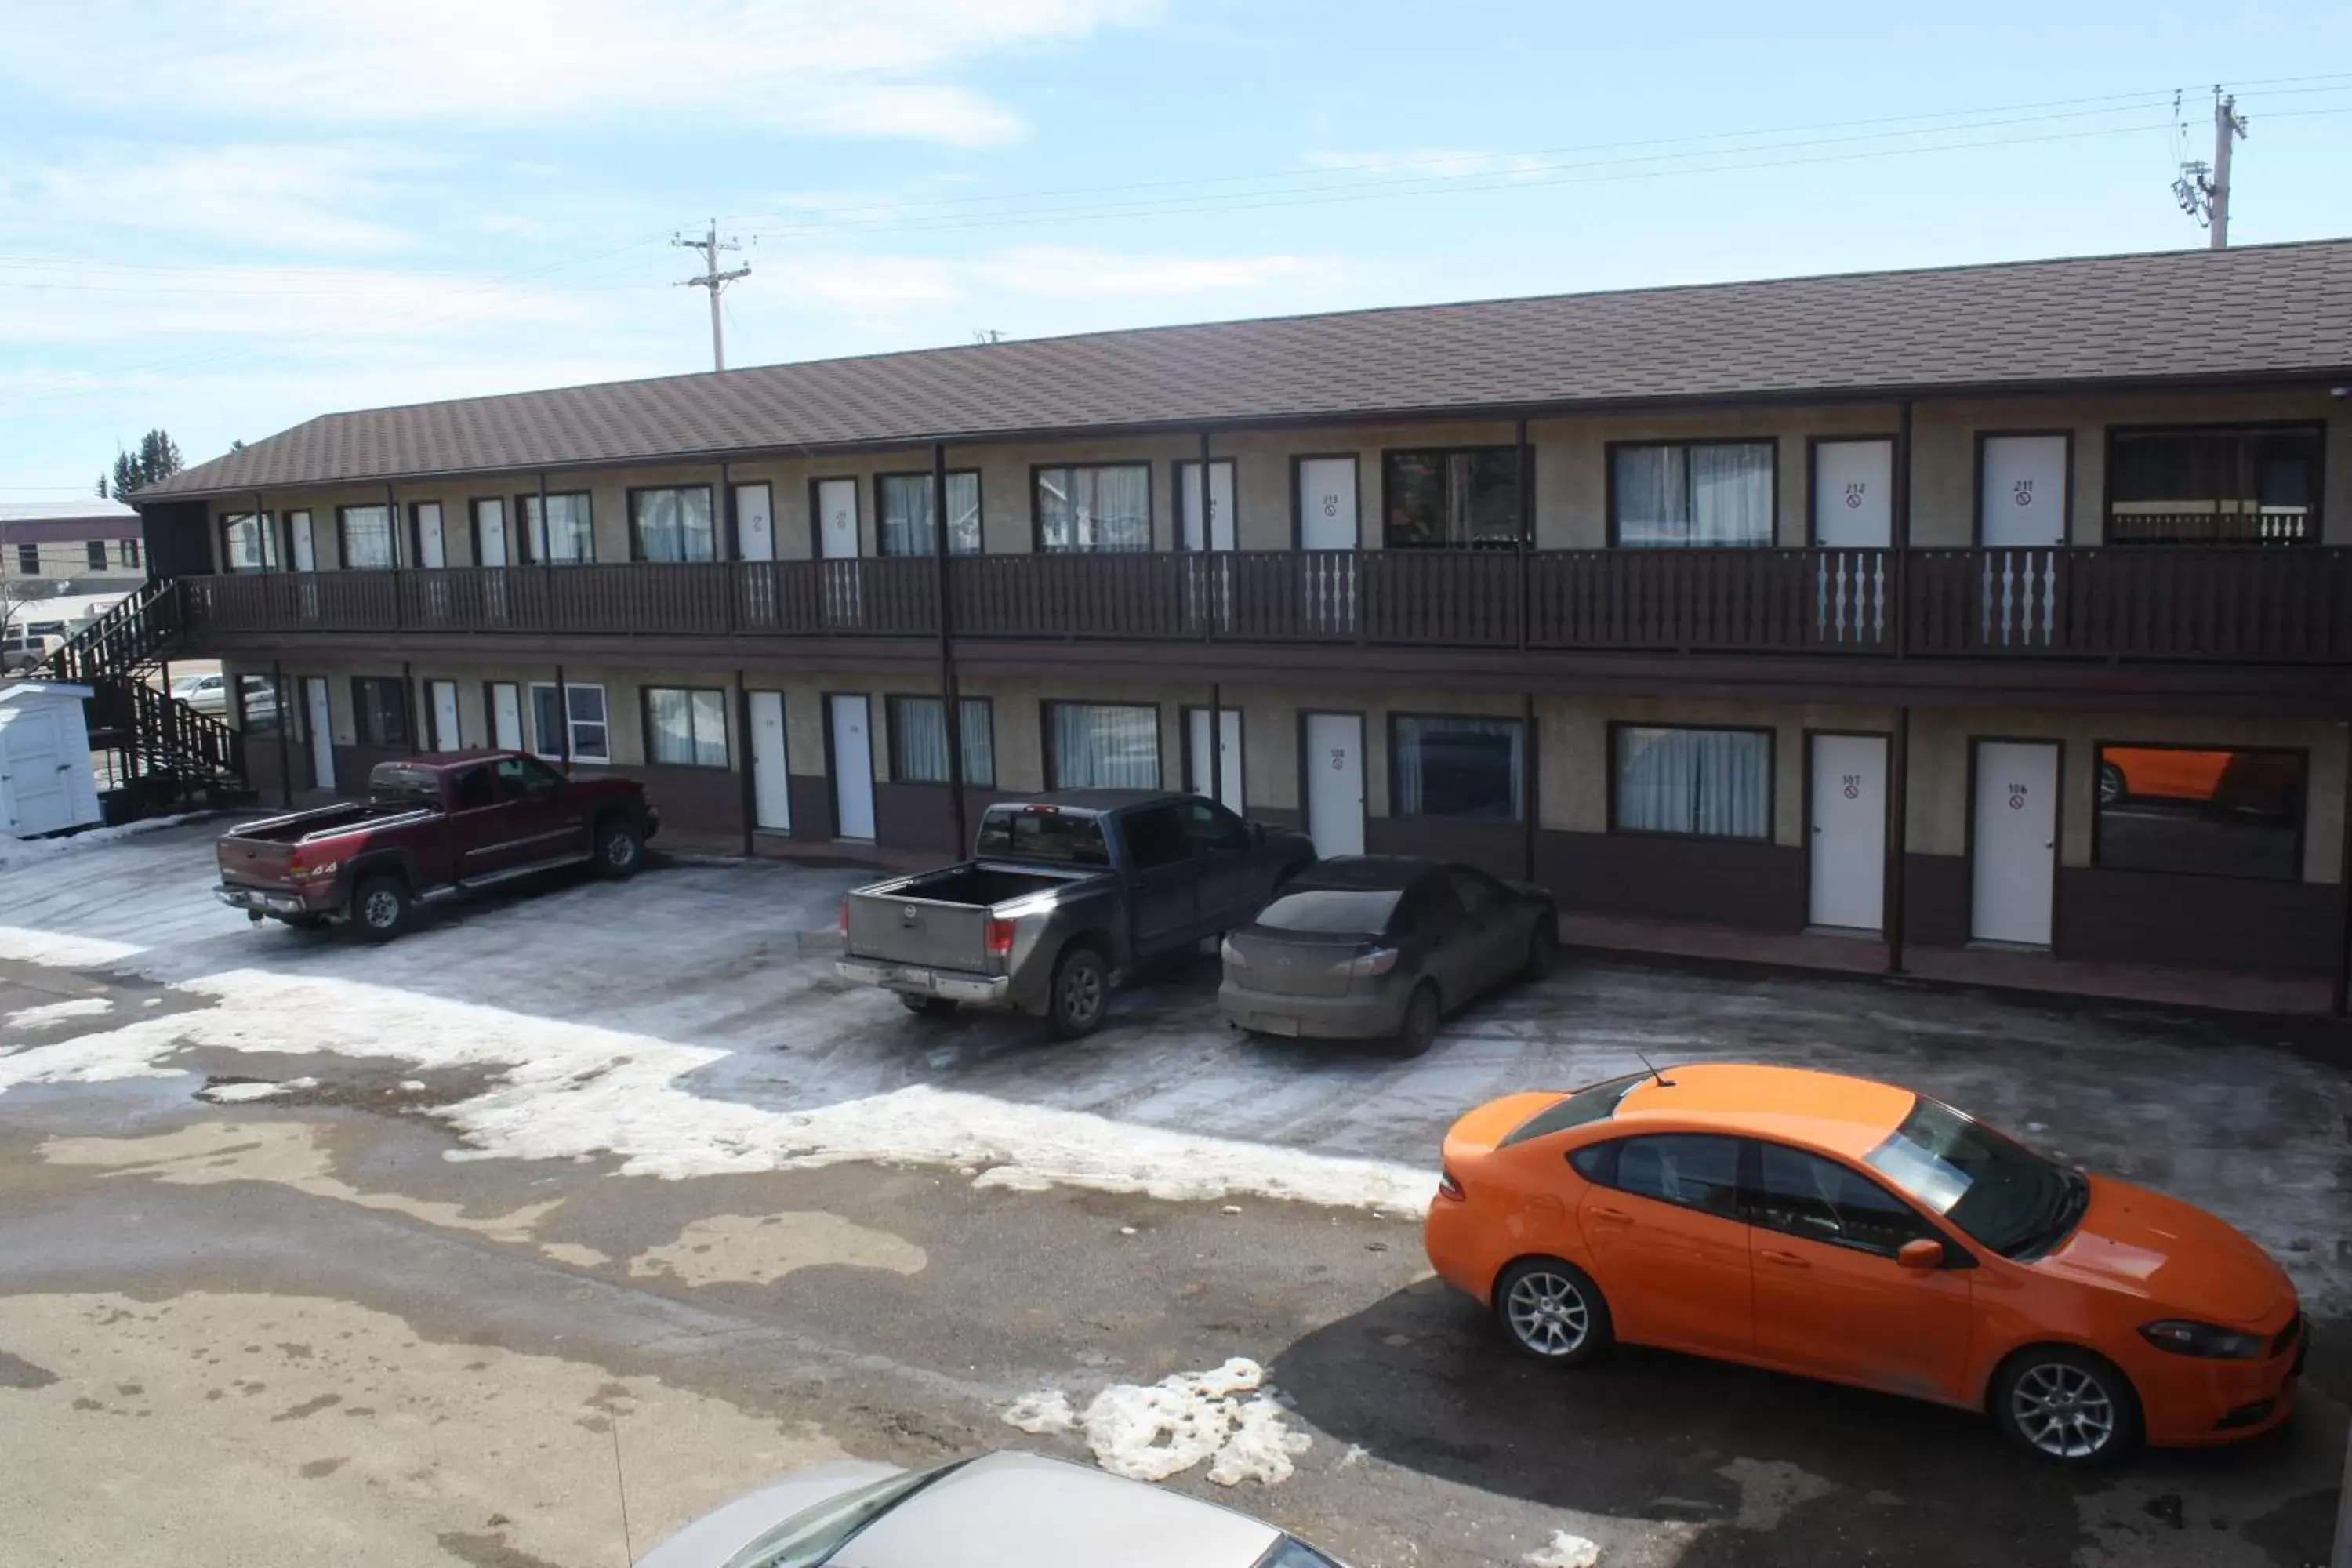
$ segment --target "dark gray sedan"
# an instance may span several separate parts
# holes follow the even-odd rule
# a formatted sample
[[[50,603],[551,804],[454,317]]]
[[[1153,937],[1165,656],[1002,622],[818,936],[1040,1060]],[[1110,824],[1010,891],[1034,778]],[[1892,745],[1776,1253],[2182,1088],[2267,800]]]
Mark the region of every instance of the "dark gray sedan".
[[[1558,917],[1550,894],[1539,889],[1505,882],[1466,865],[1402,857],[1344,857],[1320,862],[1291,880],[1251,924],[1230,932],[1223,949],[1221,1003],[1228,1023],[1255,1033],[1312,1038],[1391,1039],[1399,1054],[1416,1057],[1428,1049],[1442,1017],[1513,976],[1541,977],[1558,956]]]
[[[813,1466],[729,1503],[688,1525],[640,1559],[636,1568],[1339,1568],[1340,1564],[1268,1525],[1227,1509],[1083,1467],[1024,1452],[1002,1452],[913,1472],[855,1460]]]

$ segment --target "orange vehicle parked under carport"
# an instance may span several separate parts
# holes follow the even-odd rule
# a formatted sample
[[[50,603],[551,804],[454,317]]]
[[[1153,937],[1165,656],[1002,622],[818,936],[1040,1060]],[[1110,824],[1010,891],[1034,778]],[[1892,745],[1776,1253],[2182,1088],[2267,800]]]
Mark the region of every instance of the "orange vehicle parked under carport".
[[[2014,1438],[2049,1459],[2078,1464],[2111,1458],[2142,1440],[2168,1447],[2221,1443],[2272,1428],[2290,1414],[2306,1338],[2293,1284],[2268,1254],[2221,1220],[2155,1192],[2057,1165],[1934,1100],[1872,1080],[1785,1068],[1711,1063],[1633,1076],[1575,1091],[1516,1094],[1484,1104],[1456,1122],[1444,1140],[1444,1172],[1423,1235],[1438,1275],[1490,1306],[1515,1345],[1540,1360],[1572,1365],[1622,1340],[1984,1410]]]

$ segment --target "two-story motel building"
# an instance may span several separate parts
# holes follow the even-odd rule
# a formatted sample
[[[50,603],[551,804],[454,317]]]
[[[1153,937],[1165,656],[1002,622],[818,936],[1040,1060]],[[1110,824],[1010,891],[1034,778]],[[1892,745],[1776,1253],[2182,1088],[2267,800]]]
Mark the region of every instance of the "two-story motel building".
[[[1972,953],[2062,986],[2103,966],[2341,1005],[2347,942],[2347,719],[2352,719],[2352,240],[1390,310],[992,344],[328,415],[202,465],[140,496],[150,561],[178,597],[183,653],[223,658],[246,692],[246,764],[268,796],[359,786],[372,762],[421,749],[499,744],[648,780],[673,843],[731,852],[902,860],[949,854],[986,801],[1062,785],[1187,786],[1312,833],[1322,850],[1435,852],[1549,884],[1585,940],[1935,972]]]

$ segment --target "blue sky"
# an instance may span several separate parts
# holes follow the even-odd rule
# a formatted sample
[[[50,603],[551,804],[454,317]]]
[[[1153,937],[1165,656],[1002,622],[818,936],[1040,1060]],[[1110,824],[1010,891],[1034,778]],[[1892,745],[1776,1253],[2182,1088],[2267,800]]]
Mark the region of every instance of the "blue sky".
[[[192,461],[331,410],[709,367],[707,310],[669,237],[715,215],[754,270],[726,295],[733,365],[1161,322],[1501,295],[2202,245],[2168,192],[2180,152],[2170,93],[2184,88],[2190,157],[2209,153],[2210,84],[2235,85],[2252,132],[2240,147],[2231,237],[2245,243],[2352,235],[2352,6],[1983,2],[1964,7],[1591,6],[1561,3],[1214,0],[404,0],[397,5],[303,0],[11,0],[0,23],[0,500],[69,497],[151,425],[169,428]]]

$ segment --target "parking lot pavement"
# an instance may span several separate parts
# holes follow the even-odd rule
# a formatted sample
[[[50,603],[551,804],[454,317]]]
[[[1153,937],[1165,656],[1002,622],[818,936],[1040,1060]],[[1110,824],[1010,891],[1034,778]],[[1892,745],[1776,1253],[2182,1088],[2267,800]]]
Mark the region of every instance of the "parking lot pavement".
[[[1371,1564],[1517,1562],[1561,1529],[1601,1542],[1611,1562],[2290,1563],[2322,1552],[2352,1366],[2352,1090],[2326,1047],[2250,1026],[1829,980],[1761,980],[1586,962],[1460,1016],[1423,1060],[1239,1039],[1218,1026],[1206,971],[1139,986],[1091,1040],[1054,1047],[1025,1019],[923,1019],[830,978],[832,910],[854,873],[699,863],[446,911],[395,945],[372,950],[248,924],[208,898],[211,828],[195,825],[32,859],[0,874],[0,1438],[46,1433],[58,1480],[108,1451],[118,1406],[195,1435],[245,1382],[307,1384],[299,1372],[167,1381],[160,1369],[216,1337],[270,1347],[259,1325],[298,1310],[383,1361],[409,1343],[499,1347],[480,1366],[421,1356],[414,1418],[461,1425],[481,1484],[397,1480],[427,1466],[394,1442],[310,1452],[309,1425],[228,1422],[226,1449],[264,1490],[341,1458],[304,1495],[378,1545],[371,1559],[503,1562],[589,1560],[583,1474],[511,1462],[525,1432],[498,1429],[467,1390],[483,1383],[552,1406],[617,1380],[652,1429],[726,1434],[731,1413],[766,1423],[733,1460],[680,1436],[678,1468],[647,1473],[647,1509],[699,1507],[698,1486],[757,1479],[756,1465],[841,1449],[898,1459],[1024,1438],[995,1418],[1016,1397],[1259,1359],[1313,1444],[1288,1481],[1232,1498]],[[1405,1215],[1420,1206],[1442,1128],[1465,1105],[1506,1089],[1582,1081],[1630,1068],[1638,1050],[1662,1062],[1731,1055],[1863,1070],[1937,1092],[2057,1152],[2209,1205],[2266,1243],[2295,1276],[2320,1326],[2305,1413],[2285,1435],[2237,1454],[2155,1458],[2096,1480],[2047,1476],[2011,1458],[1970,1418],[1669,1357],[1632,1354],[1565,1383],[1510,1363],[1467,1308],[1428,1282]],[[240,1105],[191,1098],[208,1077],[297,1085]],[[134,1334],[101,1331],[122,1312],[149,1314]]]

